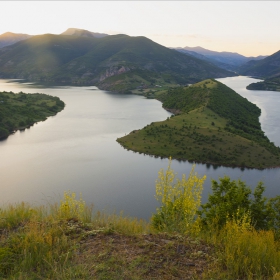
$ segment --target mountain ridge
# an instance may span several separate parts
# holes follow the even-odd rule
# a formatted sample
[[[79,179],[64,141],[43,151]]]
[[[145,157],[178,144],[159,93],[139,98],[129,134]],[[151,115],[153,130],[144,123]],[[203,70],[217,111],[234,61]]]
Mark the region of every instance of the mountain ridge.
[[[246,88],[250,90],[261,90],[276,91],[280,91],[280,50],[273,54],[259,61],[250,61],[241,67],[240,72],[241,74],[258,78],[264,79],[264,81],[250,84]]]
[[[255,77],[271,78],[280,74],[280,50],[273,54],[261,60],[253,62],[250,62],[250,61],[246,64],[240,69],[240,73],[246,75],[257,76]]]
[[[98,38],[102,38],[109,35],[104,33],[92,32],[84,29],[72,28],[68,28],[67,30],[60,34],[61,35],[77,36],[92,37]]]
[[[102,89],[123,92],[127,92],[142,84],[147,84],[152,85],[159,82],[171,84],[184,84],[196,82],[208,78],[214,78],[230,76],[234,76],[235,74],[220,68],[209,63],[193,57],[185,55],[156,43],[144,36],[132,37],[123,34],[115,35],[110,35],[100,38],[93,37],[46,34],[35,36],[0,50],[0,77],[7,78],[19,78],[37,82],[46,82],[76,85],[95,85]]]
[[[29,38],[33,36],[31,35],[19,33],[6,32],[0,35],[0,48],[5,48],[3,47],[9,46],[18,42]]]

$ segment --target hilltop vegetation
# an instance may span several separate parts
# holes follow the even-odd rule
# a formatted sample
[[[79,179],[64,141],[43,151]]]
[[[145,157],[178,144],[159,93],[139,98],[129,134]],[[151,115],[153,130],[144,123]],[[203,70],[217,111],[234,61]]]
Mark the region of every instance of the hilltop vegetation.
[[[263,168],[280,166],[280,148],[275,146],[264,134],[260,127],[259,118],[261,112],[259,108],[221,83],[214,80],[207,80],[188,87],[171,89],[168,93],[159,97],[163,102],[163,107],[169,110],[176,111],[177,115],[171,117],[164,121],[153,123],[140,130],[134,131],[127,135],[116,140],[126,149],[160,157],[167,157],[171,156],[177,159],[228,166],[238,167]]]
[[[0,139],[7,138],[9,134],[13,133],[14,131],[23,129],[27,128],[31,126],[36,122],[46,120],[47,117],[52,116],[63,109],[65,105],[58,97],[48,96],[50,95],[35,93],[37,94],[26,94],[22,92],[16,94],[12,92],[0,92]]]
[[[20,78],[40,82],[49,82],[57,84],[86,85],[95,85],[102,89],[123,92],[129,92],[138,88],[153,88],[159,83],[163,85],[185,84],[197,82],[207,78],[234,76],[235,74],[196,58],[183,54],[160,45],[144,37],[131,37],[124,34],[101,37],[103,38],[76,36],[47,34],[35,36],[29,39],[22,41],[0,50],[0,78]]]

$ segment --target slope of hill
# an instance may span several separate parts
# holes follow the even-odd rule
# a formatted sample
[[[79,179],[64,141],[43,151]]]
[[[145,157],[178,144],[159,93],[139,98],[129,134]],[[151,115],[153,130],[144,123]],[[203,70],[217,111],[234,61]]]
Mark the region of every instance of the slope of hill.
[[[280,74],[280,49],[279,51],[263,59],[256,62],[251,62],[251,61],[244,65],[240,68],[239,73],[245,75],[258,77],[267,78],[278,75]]]
[[[38,35],[24,41],[22,41],[0,50],[0,74],[2,77],[13,78],[20,78],[32,80],[47,80],[53,70],[70,61],[77,57],[84,55],[90,50],[94,43],[98,39],[94,38],[68,36],[45,34],[47,35]]]
[[[117,139],[120,144],[127,149],[160,157],[170,157],[185,160],[226,166],[239,167],[260,168],[275,167],[280,165],[280,148],[274,146],[263,133],[259,122],[259,118],[261,111],[257,106],[251,103],[223,84],[214,80],[206,80],[186,88],[182,87],[169,90],[168,94],[162,97],[163,107],[169,110],[176,109],[178,115],[169,118],[165,121],[153,123],[138,131],[134,131],[128,135]]]
[[[193,83],[208,78],[234,76],[235,74],[217,67],[209,63],[164,47],[144,37],[130,37],[126,35],[114,35],[101,38],[63,35],[55,35],[47,34],[45,35],[39,35],[0,50],[0,77],[11,78],[18,78],[27,79],[31,81],[46,82],[80,85],[96,85],[100,88],[116,91],[125,92],[129,91],[143,84],[147,84],[150,86],[158,82],[170,84],[182,84]]]
[[[183,48],[176,48],[176,50],[186,54],[190,54],[191,55],[210,62],[215,65],[221,68],[232,71],[237,71],[239,67],[245,63],[246,63],[251,60],[259,60],[264,58],[266,56],[250,57],[246,57],[237,53],[227,52],[221,52],[213,51],[199,47],[187,47],[187,46]]]
[[[20,34],[9,32],[7,32],[0,35],[0,48],[2,48],[11,45],[15,43],[29,38],[33,36],[26,34]]]
[[[250,61],[244,65],[240,68],[239,72],[244,75],[264,78],[266,79],[262,82],[253,83],[247,86],[247,89],[254,90],[265,90],[280,91],[280,51],[279,51],[264,59],[257,61]]]

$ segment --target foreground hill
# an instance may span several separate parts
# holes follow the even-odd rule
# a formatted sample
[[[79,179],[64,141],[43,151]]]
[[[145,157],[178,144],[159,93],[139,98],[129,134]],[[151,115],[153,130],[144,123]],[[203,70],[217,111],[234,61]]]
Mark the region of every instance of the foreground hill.
[[[239,68],[241,66],[249,61],[256,61],[265,58],[265,56],[252,57],[248,57],[241,55],[237,53],[227,52],[221,52],[213,51],[200,47],[189,47],[187,46],[183,48],[174,48],[179,52],[187,54],[212,63],[213,64],[221,68],[232,71],[237,71]]]
[[[201,177],[194,173],[183,175],[182,180],[176,176],[175,172],[169,167],[167,171],[160,170],[156,185],[156,197],[162,197],[156,214],[153,214],[149,223],[145,221],[119,214],[109,214],[104,211],[98,211],[85,203],[80,194],[80,198],[70,191],[64,192],[64,196],[60,203],[49,201],[43,206],[33,205],[25,202],[1,205],[0,218],[0,279],[54,279],[58,280],[81,279],[156,280],[182,279],[187,280],[218,280],[255,279],[278,280],[280,273],[279,219],[279,196],[269,199],[263,196],[264,186],[258,184],[254,192],[242,181],[231,181],[229,177],[220,178],[220,182],[212,180],[212,192],[206,204],[200,204],[202,187],[198,192],[197,183],[205,180],[205,176]],[[206,213],[201,217],[200,206]]]
[[[95,85],[102,89],[106,89],[114,91],[126,92],[141,86],[152,86],[159,83],[172,85],[193,83],[208,78],[223,77],[236,75],[231,72],[219,68],[209,63],[164,47],[144,37],[132,37],[125,35],[118,35],[106,36],[101,38],[91,37],[47,34],[45,35],[39,35],[0,50],[0,77],[4,78],[20,78],[32,81],[58,83],[56,84],[89,85]]]
[[[167,95],[160,97],[163,102],[163,107],[178,114],[164,121],[150,124],[141,130],[135,131],[124,137],[117,139],[118,142],[126,148],[135,151],[160,157],[170,157],[179,159],[212,164],[236,167],[264,168],[271,167],[280,166],[280,148],[274,146],[263,133],[259,122],[259,118],[261,111],[257,106],[251,103],[223,84],[214,80],[207,80],[185,88],[170,89]]]
[[[63,109],[65,105],[58,97],[55,97],[44,94],[26,94],[21,92],[17,94],[10,92],[0,92],[0,139],[6,138],[15,131],[31,127],[35,122],[42,121],[46,120],[47,117],[52,116]]]
[[[33,36],[26,34],[20,34],[9,32],[7,32],[0,35],[0,48],[2,48],[11,45],[15,43],[29,38]]]

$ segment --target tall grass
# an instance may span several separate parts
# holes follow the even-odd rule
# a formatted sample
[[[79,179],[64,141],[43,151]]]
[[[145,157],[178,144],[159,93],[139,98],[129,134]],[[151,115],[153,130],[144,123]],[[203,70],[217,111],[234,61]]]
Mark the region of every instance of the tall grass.
[[[280,275],[280,245],[279,241],[275,240],[274,232],[271,230],[256,230],[251,224],[246,214],[242,218],[227,221],[225,226],[221,229],[213,224],[213,227],[208,227],[208,232],[202,237],[217,246],[217,253],[221,262],[221,270],[225,269],[226,279],[277,279]]]
[[[142,220],[135,219],[114,214],[110,215],[98,212],[93,216],[92,206],[87,206],[81,196],[77,199],[75,193],[65,192],[62,200],[57,204],[50,204],[47,206],[32,207],[29,203],[21,203],[0,208],[0,279],[32,279],[69,279],[80,274],[79,279],[84,279],[86,276],[81,268],[77,267],[71,267],[71,260],[76,249],[79,245],[79,240],[92,231],[107,233],[111,233],[116,232],[129,235],[147,232],[149,232],[149,224]]]

